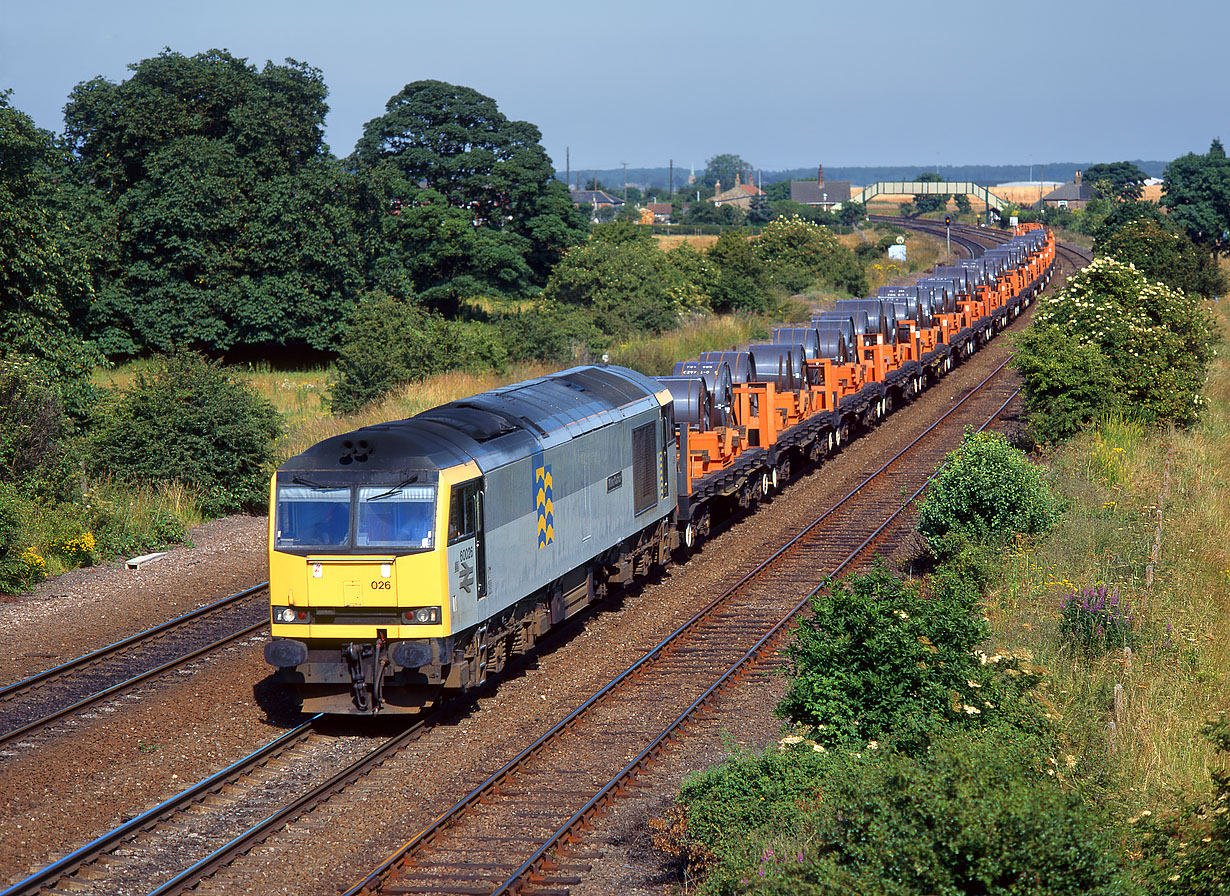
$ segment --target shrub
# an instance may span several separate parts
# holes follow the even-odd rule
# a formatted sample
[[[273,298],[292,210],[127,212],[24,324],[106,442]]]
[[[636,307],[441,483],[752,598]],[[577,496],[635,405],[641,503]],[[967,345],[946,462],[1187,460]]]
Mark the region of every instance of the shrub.
[[[281,427],[274,406],[217,364],[189,351],[159,358],[148,373],[140,373],[131,388],[116,396],[100,414],[91,437],[90,464],[92,471],[132,484],[156,484],[185,483],[203,494],[202,509],[211,515],[261,507],[267,500],[266,477],[273,460],[273,445]]]
[[[622,338],[637,332],[659,333],[678,327],[681,312],[706,307],[705,284],[694,281],[698,269],[695,258],[689,253],[664,252],[657,246],[647,228],[617,222],[595,227],[590,242],[569,249],[551,273],[543,294],[548,300],[588,309],[600,331],[611,337]]]
[[[1056,780],[1054,768],[1046,761],[1046,746],[1030,739],[1006,739],[998,732],[952,731],[937,739],[925,754],[915,757],[875,750],[831,752],[819,757],[802,747],[785,754],[741,759],[687,782],[680,797],[688,809],[688,832],[712,851],[711,867],[701,893],[820,894],[873,893],[900,896],[923,894],[1087,894],[1124,892],[1124,882],[1111,835],[1101,829],[1098,815]],[[793,780],[781,772],[791,761],[797,765]]]
[[[500,329],[511,360],[518,361],[541,360],[566,366],[587,361],[607,343],[607,338],[602,335],[594,324],[592,315],[584,308],[566,306],[555,302],[542,301],[529,310],[506,314],[496,319],[495,323]]]
[[[1141,822],[1147,892],[1155,896],[1218,896],[1230,891],[1230,774],[1216,770],[1211,772],[1215,790],[1210,797],[1178,816],[1158,822],[1146,812],[1129,820],[1134,823]],[[1230,722],[1223,714],[1207,719],[1200,732],[1217,747],[1223,767],[1230,754]]]
[[[1095,417],[1116,409],[1128,410],[1146,422],[1169,421],[1185,427],[1195,421],[1204,402],[1201,392],[1212,354],[1213,334],[1210,318],[1193,298],[1159,283],[1149,281],[1135,268],[1113,258],[1099,258],[1069,281],[1060,294],[1041,298],[1034,321],[1018,343],[1016,365],[1023,375],[1030,421],[1043,441],[1064,438]]]
[[[35,505],[12,484],[0,482],[0,593],[8,594],[23,591],[43,578],[46,563],[30,544],[26,533],[28,521],[34,516]]]
[[[1116,229],[1100,237],[1094,244],[1095,252],[1132,265],[1148,278],[1159,280],[1174,289],[1209,297],[1226,292],[1227,281],[1209,252],[1195,245],[1185,233],[1168,225],[1162,214],[1163,221],[1148,219],[1119,223]],[[1109,216],[1103,227],[1110,221]]]
[[[1132,644],[1132,616],[1129,604],[1120,598],[1118,591],[1104,586],[1084,588],[1079,593],[1074,589],[1065,594],[1061,601],[1060,631],[1067,640],[1082,650],[1093,653],[1103,653],[1113,648],[1121,648]]]
[[[73,425],[65,411],[60,391],[41,366],[30,360],[0,359],[0,483],[17,484],[29,493],[49,497],[65,497],[70,490],[76,459],[72,441]]]
[[[796,217],[778,219],[765,226],[755,245],[772,282],[788,293],[797,293],[819,281],[826,283],[855,295],[863,295],[869,290],[864,269],[853,252],[841,245],[833,234],[825,228]]]
[[[745,236],[736,231],[728,230],[722,233],[706,255],[718,269],[710,290],[714,310],[721,312],[738,311],[765,312],[774,305],[774,299],[764,265],[757,250]],[[814,282],[814,276],[807,274],[795,292]]]
[[[504,336],[499,326],[481,322],[450,321],[411,302],[405,302],[382,293],[374,293],[361,303],[350,319],[337,361],[338,378],[330,393],[331,408],[336,413],[353,413],[368,403],[382,399],[398,385],[452,369],[503,372],[508,359]]]
[[[812,616],[803,620],[786,650],[791,681],[776,714],[807,727],[817,742],[830,747],[880,740],[911,752],[924,749],[929,738],[943,723],[982,726],[1016,704],[1015,698],[1038,681],[1014,668],[1014,683],[999,673],[1011,667],[981,663],[974,650],[989,634],[978,608],[979,594],[952,576],[925,596],[880,566],[871,572],[842,580],[811,600]]]
[[[948,455],[947,463],[936,476],[919,508],[919,531],[938,545],[952,536],[983,542],[1002,542],[1017,533],[1038,534],[1053,526],[1057,513],[1057,503],[1047,489],[1040,470],[1028,462],[1023,452],[1011,447],[1001,434],[989,432],[967,433],[962,446]]]

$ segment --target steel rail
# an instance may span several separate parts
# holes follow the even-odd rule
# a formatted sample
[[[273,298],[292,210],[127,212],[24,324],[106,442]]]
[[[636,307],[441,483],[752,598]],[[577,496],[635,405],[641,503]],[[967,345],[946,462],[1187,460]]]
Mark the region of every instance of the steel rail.
[[[158,666],[145,671],[67,706],[61,708],[25,725],[0,735],[0,745],[11,742],[47,726],[69,714],[90,706],[131,688],[153,677],[188,663],[258,631],[268,625],[268,620],[262,620]]]
[[[0,893],[0,896],[17,896],[38,891],[47,885],[68,875],[105,852],[111,847],[223,785],[264,761],[268,757],[303,739],[320,716],[317,715],[231,765],[117,827]]]
[[[776,562],[786,553],[906,454],[975,395],[1004,369],[1011,360],[1010,356],[910,443],[868,476],[848,493],[712,602],[675,630],[648,653],[621,673],[493,774],[450,809],[443,813],[361,882],[346,892],[345,896],[358,896],[379,886],[379,880],[398,863],[433,840],[435,836],[508,778],[512,771],[565,731],[574,727],[580,718],[612,692],[661,655],[669,647],[686,636],[688,632]],[[894,519],[909,505],[908,500],[838,568],[843,569]],[[779,625],[789,620],[797,611],[797,607]]]
[[[245,852],[254,844],[266,838],[271,832],[342,789],[417,738],[425,731],[429,722],[428,718],[419,718],[404,732],[390,739],[347,768],[343,769],[326,781],[306,792],[292,802],[233,839],[213,853],[151,891],[146,896],[165,896],[186,891],[219,868]]]
[[[838,575],[850,566],[931,483],[947,463],[947,461],[917,489],[870,535],[837,566],[780,621],[737,661],[733,664],[647,746],[579,810],[502,884],[491,892],[491,896],[518,893],[545,862],[548,852],[570,839],[574,831],[641,769],[660,752],[666,741],[693,715],[703,708],[738,675],[743,668],[758,660],[763,652],[778,639],[802,609]],[[1019,389],[1012,393],[977,430],[982,432],[1019,393]],[[352,890],[345,895],[351,896],[357,892]]]
[[[141,641],[148,640],[177,626],[251,596],[269,585],[267,581],[229,596],[119,641],[6,686],[0,689],[0,702],[14,695],[48,679],[83,667]]]

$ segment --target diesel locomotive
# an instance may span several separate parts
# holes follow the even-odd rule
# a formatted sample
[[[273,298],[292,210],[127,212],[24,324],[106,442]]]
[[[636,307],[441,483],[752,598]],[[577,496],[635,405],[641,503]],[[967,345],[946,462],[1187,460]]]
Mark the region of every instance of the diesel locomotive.
[[[819,460],[929,386],[1015,318],[1049,280],[1056,260],[1053,234],[1037,225],[1024,225],[1010,240],[979,257],[936,269],[913,286],[885,288],[874,298],[844,301],[805,325],[779,328],[770,342],[679,363],[670,377],[651,378],[613,365],[582,366],[446,404],[405,420],[370,426],[323,441],[280,466],[270,482],[269,549],[272,640],[264,651],[279,681],[296,691],[305,711],[336,713],[416,712],[445,696],[479,686],[550,629],[608,593],[702,543],[715,522],[765,500],[802,464]]]

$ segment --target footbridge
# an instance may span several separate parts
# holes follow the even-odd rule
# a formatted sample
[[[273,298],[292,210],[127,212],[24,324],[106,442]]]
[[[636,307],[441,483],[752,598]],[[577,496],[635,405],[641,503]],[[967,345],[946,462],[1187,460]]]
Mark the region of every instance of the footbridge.
[[[987,208],[1001,211],[1009,204],[991,192],[988,188],[972,182],[876,182],[851,195],[851,201],[865,204],[876,196],[925,195],[943,195],[950,196],[963,194],[983,202]]]

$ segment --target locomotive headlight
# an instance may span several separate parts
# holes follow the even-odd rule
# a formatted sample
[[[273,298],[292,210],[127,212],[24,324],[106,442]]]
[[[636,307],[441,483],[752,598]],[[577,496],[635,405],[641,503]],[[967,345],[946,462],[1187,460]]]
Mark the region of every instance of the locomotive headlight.
[[[304,623],[309,621],[309,615],[308,611],[291,607],[274,607],[272,613],[272,618],[275,623],[287,624],[296,623]]]
[[[403,621],[408,624],[438,624],[441,620],[441,609],[438,607],[422,607],[407,610],[403,612],[402,617]]]

